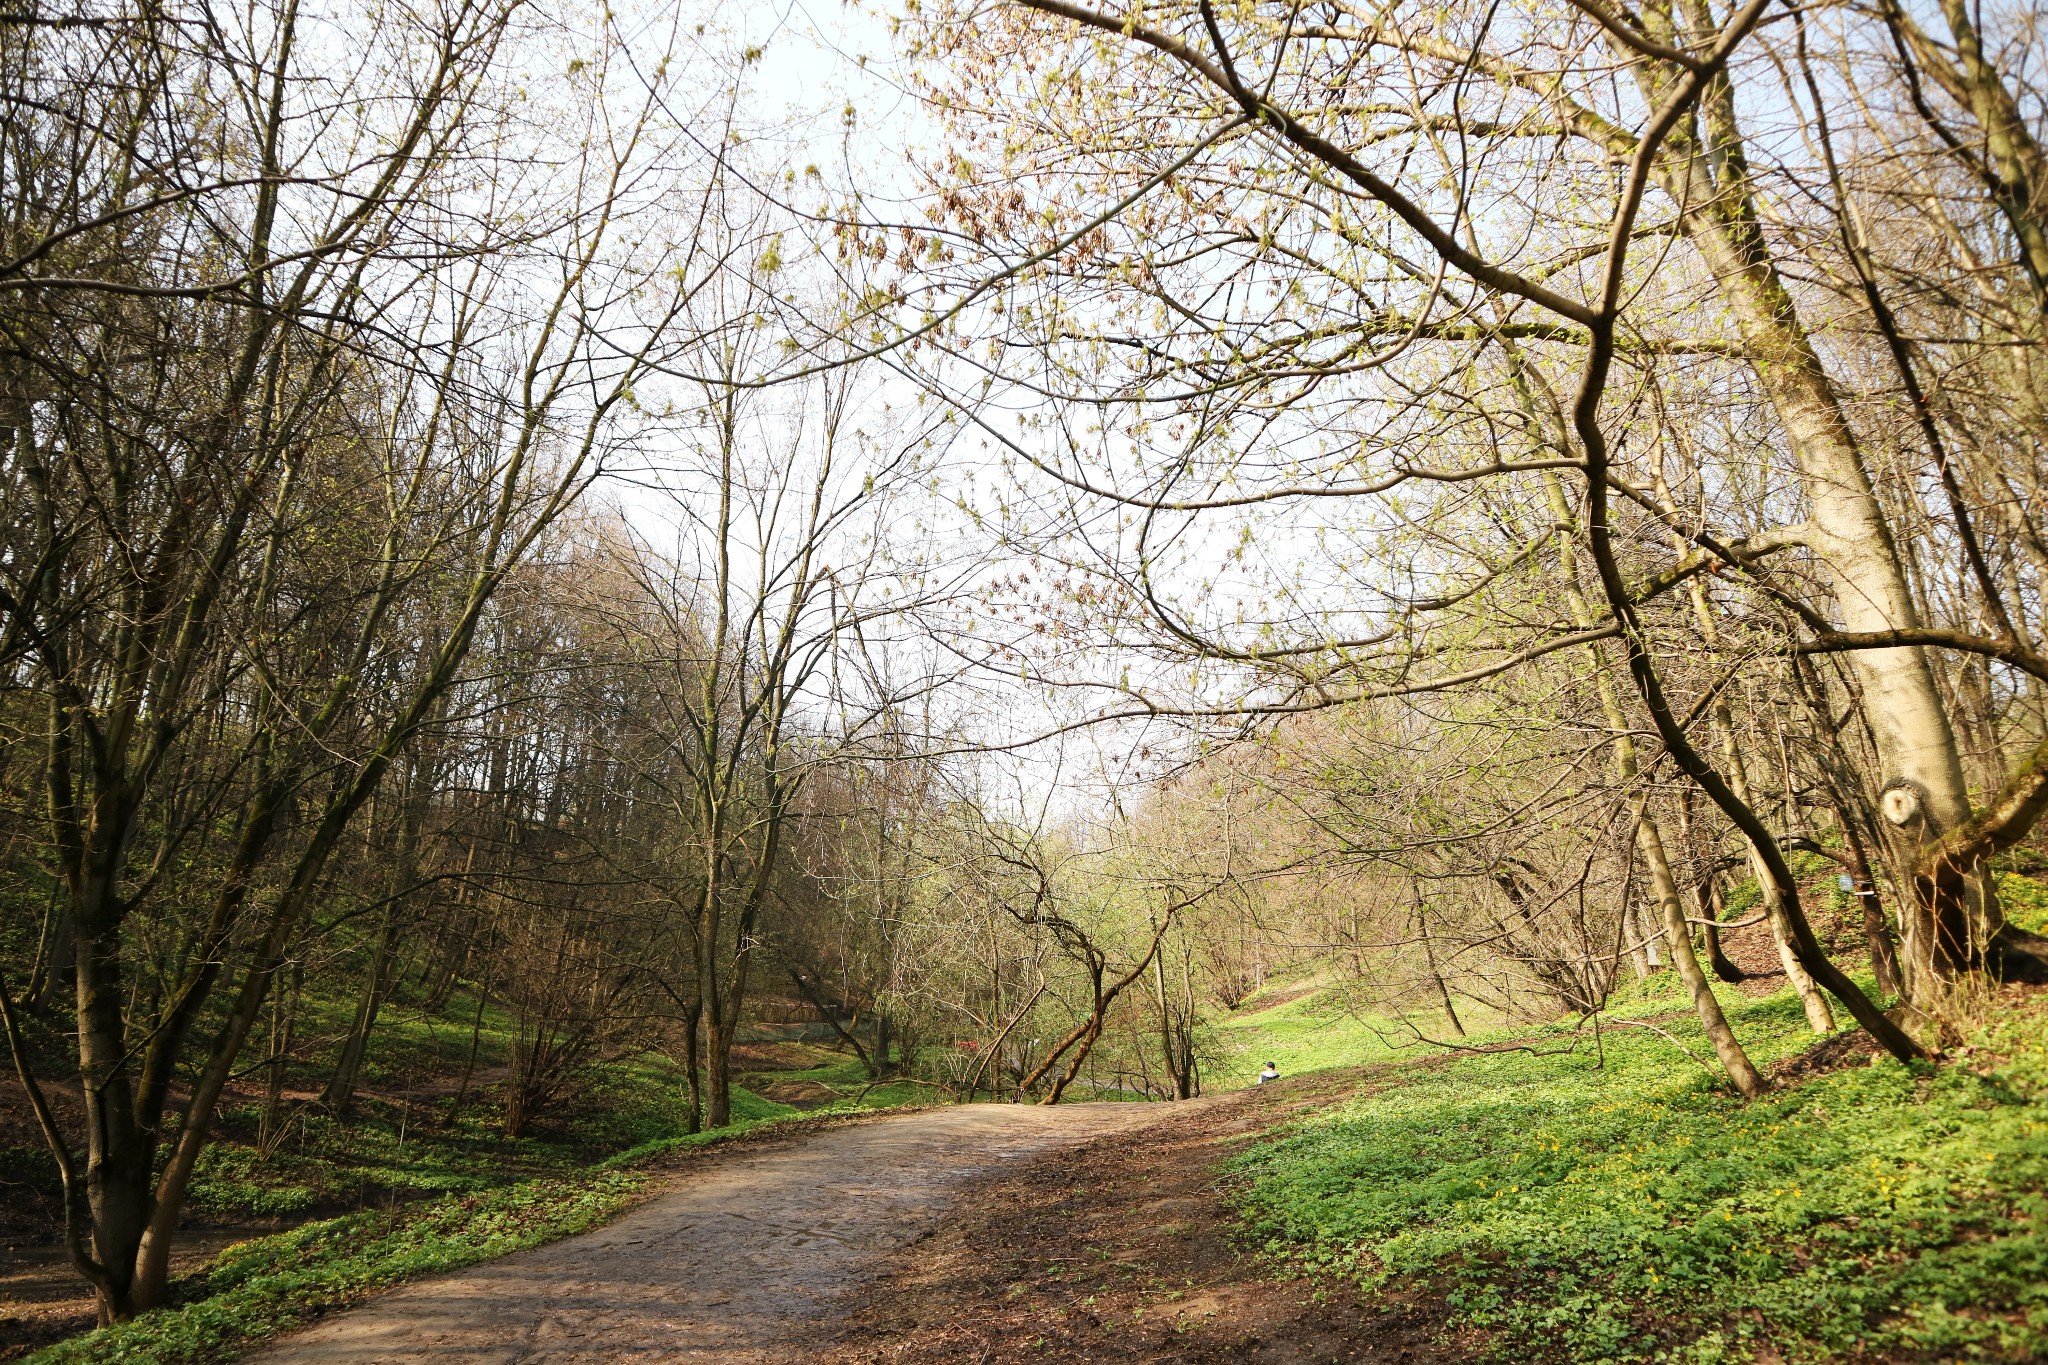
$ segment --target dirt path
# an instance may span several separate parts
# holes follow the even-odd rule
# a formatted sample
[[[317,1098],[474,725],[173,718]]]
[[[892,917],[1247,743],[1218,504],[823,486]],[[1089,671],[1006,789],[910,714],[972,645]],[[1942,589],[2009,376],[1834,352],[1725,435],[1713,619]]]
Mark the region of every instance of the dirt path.
[[[1336,1280],[1312,1284],[1239,1244],[1223,1162],[1249,1142],[1299,1113],[1359,1094],[1378,1079],[1365,1071],[1322,1073],[1193,1105],[1147,1106],[1165,1113],[1139,1143],[1113,1138],[1066,1147],[965,1189],[933,1236],[887,1256],[881,1273],[836,1303],[832,1316],[807,1320],[777,1365],[1332,1365],[1452,1365],[1481,1357],[1483,1343],[1445,1333],[1445,1306],[1425,1289],[1389,1289],[1366,1303]]]
[[[935,1110],[852,1125],[720,1161],[599,1230],[450,1276],[408,1285],[247,1358],[262,1365],[376,1365],[431,1360],[440,1365],[509,1365],[513,1362],[757,1362],[778,1359],[821,1309],[887,1266],[889,1253],[927,1235],[972,1177],[1163,1119],[1169,1106],[1075,1103],[1056,1107],[977,1105]]]

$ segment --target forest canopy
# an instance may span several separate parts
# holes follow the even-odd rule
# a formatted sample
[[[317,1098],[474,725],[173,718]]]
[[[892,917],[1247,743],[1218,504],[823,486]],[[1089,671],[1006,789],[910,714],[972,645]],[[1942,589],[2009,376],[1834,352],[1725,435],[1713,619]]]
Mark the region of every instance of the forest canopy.
[[[1728,1005],[1731,984],[1778,979],[1816,1036],[1854,1027],[1898,1061],[1939,1066],[2048,977],[2047,862],[2048,187],[2038,10],[1946,0],[1560,2],[928,0],[841,15],[819,40],[687,5],[549,10],[511,1],[213,7],[84,3],[0,14],[0,1011],[50,1218],[108,1323],[166,1304],[179,1231],[229,1148],[270,1163],[289,1134],[368,1123],[404,1018],[468,1041],[430,1088],[443,1129],[482,1121],[509,1140],[567,1129],[628,1066],[660,1065],[682,1134],[746,1119],[752,1048],[800,1037],[848,1057],[864,1099],[1190,1098],[1243,1066],[1218,1027],[1275,982],[1312,982],[1401,1046],[1452,1048],[1479,1028],[1595,1029],[1634,982],[1673,980],[1702,1048],[1671,1056],[1747,1102],[1774,1089]]]

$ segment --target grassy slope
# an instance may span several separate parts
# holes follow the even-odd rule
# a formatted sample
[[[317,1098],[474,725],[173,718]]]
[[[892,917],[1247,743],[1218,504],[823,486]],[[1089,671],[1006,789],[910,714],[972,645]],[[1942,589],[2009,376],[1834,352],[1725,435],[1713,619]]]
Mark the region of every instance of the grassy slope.
[[[529,1178],[573,1173],[600,1156],[682,1134],[686,1125],[686,1093],[681,1075],[667,1058],[651,1052],[593,1066],[586,1084],[545,1112],[529,1134],[513,1140],[502,1135],[502,1093],[483,1079],[473,1085],[460,1112],[450,1110],[468,1043],[469,1009],[459,1004],[448,1012],[464,1022],[452,1044],[447,1021],[399,1009],[381,1023],[366,1064],[362,1093],[346,1124],[312,1106],[296,1109],[287,1137],[266,1157],[255,1146],[261,1105],[251,1101],[225,1107],[215,1141],[204,1154],[191,1195],[190,1215],[201,1223],[288,1219],[449,1194],[470,1194]],[[485,1079],[501,1070],[510,1050],[513,1020],[488,1010],[480,1037],[478,1070]],[[794,1111],[745,1092],[735,1094],[735,1118],[753,1121]],[[293,1082],[311,1091],[323,1077],[310,1065]]]
[[[1416,1065],[1375,1069],[1350,1097],[1294,1125],[1237,1161],[1248,1228],[1270,1251],[1379,1290],[1435,1289],[1449,1301],[1454,1329],[1495,1355],[1557,1361],[2048,1358],[2048,1000],[2009,1009],[1960,1066],[1910,1069],[1890,1060],[1840,1068],[1743,1106],[1668,1041],[1644,1030],[1605,1030],[1599,1044],[1555,1030],[1533,1050],[1415,1059]],[[1371,1028],[1345,1029],[1305,1000],[1237,1023],[1277,1058],[1371,1060]],[[1761,1063],[1789,1058],[1814,1044],[1790,995],[1753,1002],[1729,995],[1736,1025]],[[1644,991],[1629,1006],[1702,1056],[1706,1049],[1679,1000]]]
[[[1249,1085],[1267,1060],[1276,1064],[1283,1076],[1389,1060],[1394,1054],[1376,1020],[1361,1019],[1322,992],[1318,991],[1262,1009],[1257,999],[1215,1024],[1215,1056],[1210,1065],[1206,1088],[1212,1090],[1237,1090]]]
[[[1216,1021],[1204,1088],[1214,1091],[1240,1089],[1252,1083],[1264,1061],[1273,1060],[1284,1076],[1389,1060],[1398,1055],[1396,1025],[1380,1016],[1353,1011],[1332,991],[1312,988],[1302,995],[1299,987],[1261,993],[1280,996],[1279,1004],[1265,1005],[1257,995],[1237,1011]]]

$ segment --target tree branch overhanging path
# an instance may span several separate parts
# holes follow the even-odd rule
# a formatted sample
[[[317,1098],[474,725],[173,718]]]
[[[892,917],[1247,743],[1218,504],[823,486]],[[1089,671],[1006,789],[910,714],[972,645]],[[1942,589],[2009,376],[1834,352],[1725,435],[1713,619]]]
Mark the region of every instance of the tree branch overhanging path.
[[[365,1203],[400,1187],[479,1200],[377,1212],[406,1230],[517,1198],[535,1169],[700,1141],[788,1109],[1008,1103],[877,1122],[874,1133],[1078,1135],[1093,1097],[1176,1102],[1251,1081],[1267,1055],[1336,1066],[1336,1048],[1555,1054],[1585,1090],[1613,1086],[1608,1057],[1661,1046],[1700,1102],[1739,1128],[1866,1045],[1916,1069],[1965,1061],[2048,977],[2048,260],[2041,31],[2025,7],[1690,0],[1163,0],[918,0],[876,27],[891,56],[831,68],[877,101],[780,86],[798,18],[692,7],[558,13],[507,3],[123,8],[95,1],[0,17],[0,499],[0,1003],[39,1213],[114,1341],[169,1320],[191,1221]],[[659,1235],[687,1241],[727,1215],[682,1211]]]
[[[1632,117],[1601,111],[1566,88],[1581,72],[1523,63],[1539,48],[1514,49],[1530,32],[1507,25],[1500,46],[1488,45],[1488,27],[1499,7],[1436,28],[1403,27],[1398,6],[1369,11],[1342,4],[1220,11],[1201,3],[1141,11],[1091,7],[1064,0],[1019,0],[1019,9],[1056,21],[1046,28],[1012,24],[1000,38],[1048,66],[1050,87],[1092,92],[1081,72],[1123,47],[1134,51],[1092,109],[1157,119],[1155,131],[1201,128],[1204,120],[1243,120],[1277,152],[1254,181],[1244,178],[1241,153],[1182,171],[1174,188],[1154,197],[1223,215],[1227,200],[1208,198],[1212,184],[1250,185],[1264,227],[1258,235],[1211,234],[1175,206],[1146,215],[1126,214],[1132,234],[1094,248],[1100,267],[1078,253],[1056,274],[1060,286],[1098,300],[1102,318],[1045,333],[1035,342],[1048,358],[1047,380],[1024,380],[1026,392],[1133,415],[1129,438],[1167,420],[1187,456],[1114,473],[1106,451],[1101,475],[1083,469],[1085,441],[1071,425],[1040,427],[1052,441],[983,428],[991,438],[1070,493],[1078,510],[1090,500],[1129,510],[1137,539],[1129,560],[1121,560],[1112,538],[1099,547],[1079,540],[1069,566],[1128,594],[1131,619],[1156,622],[1162,650],[1241,667],[1254,699],[1198,703],[1163,701],[1140,689],[1139,706],[1107,714],[1223,718],[1231,715],[1277,717],[1435,691],[1509,674],[1547,652],[1610,632],[1621,641],[1639,703],[1666,754],[1752,848],[1767,882],[1783,949],[1898,1056],[1922,1056],[1928,1045],[1888,1018],[1866,994],[1828,961],[1812,934],[1783,845],[1753,808],[1741,773],[1731,780],[1687,733],[1709,706],[1711,693],[1682,718],[1667,701],[1655,660],[1654,633],[1645,630],[1641,592],[1630,584],[1616,553],[1609,490],[1623,488],[1674,532],[1693,541],[1715,574],[1738,566],[1769,605],[1793,617],[1784,647],[1797,655],[1847,657],[1857,693],[1888,700],[1863,710],[1885,779],[1921,795],[1905,829],[1879,821],[1869,830],[1892,862],[1909,911],[1903,928],[1917,961],[1907,1016],[1927,1039],[1926,1019],[1942,1014],[1944,994],[1982,968],[2024,979],[2039,972],[2035,940],[1998,915],[1986,860],[2024,838],[2038,817],[2041,764],[2023,748],[2017,766],[1973,814],[1945,704],[1933,683],[1927,647],[1965,651],[2039,677],[2041,661],[2016,632],[2005,594],[2029,591],[1995,581],[1941,424],[1933,415],[1898,320],[1864,248],[1866,227],[1844,226],[1857,294],[1884,338],[1946,490],[1946,508],[1993,632],[1923,626],[1886,513],[1878,507],[1868,456],[1837,387],[1764,238],[1760,184],[1745,156],[1729,66],[1772,12],[1767,4],[1746,5],[1714,20],[1705,6],[1656,7],[1622,14],[1581,6],[1598,28],[1584,56],[1608,44],[1615,68],[1641,97]],[[1568,400],[1544,389],[1559,437],[1550,467],[1579,468],[1586,478],[1584,535],[1607,607],[1608,625],[1576,622],[1579,633],[1500,652],[1499,662],[1433,679],[1406,676],[1420,622],[1442,607],[1403,606],[1392,625],[1362,636],[1311,632],[1298,643],[1239,646],[1165,601],[1155,565],[1175,540],[1149,541],[1154,525],[1193,526],[1199,516],[1268,505],[1310,509],[1319,501],[1370,498],[1413,480],[1513,482],[1509,467],[1541,469],[1542,461],[1504,461],[1499,446],[1467,471],[1434,455],[1427,463],[1401,453],[1389,475],[1361,478],[1344,466],[1289,465],[1286,479],[1275,484],[1253,460],[1262,437],[1281,451],[1303,443],[1250,401],[1232,402],[1263,384],[1278,392],[1272,414],[1283,414],[1347,372],[1339,355],[1319,370],[1295,360],[1282,370],[1261,357],[1289,346],[1297,326],[1283,305],[1284,325],[1212,311],[1216,336],[1242,329],[1226,351],[1192,365],[1169,334],[1145,344],[1155,364],[1120,367],[1121,387],[1087,386],[1085,370],[1050,360],[1061,344],[1079,355],[1105,344],[1133,345],[1113,330],[1138,318],[1120,311],[1123,298],[1179,311],[1191,324],[1216,295],[1214,277],[1166,273],[1237,246],[1246,268],[1275,280],[1270,292],[1359,289],[1334,263],[1348,245],[1366,250],[1363,237],[1346,232],[1344,216],[1350,203],[1372,207],[1442,262],[1438,270],[1414,267],[1389,245],[1370,247],[1429,291],[1407,334],[1443,336],[1427,316],[1449,268],[1478,292],[1453,301],[1470,317],[1478,299],[1493,299],[1500,318],[1517,318],[1533,307],[1582,330],[1575,353],[1561,357],[1579,370]],[[1662,236],[1687,243],[1718,276],[1716,291],[1744,340],[1737,354],[1750,364],[1812,498],[1813,514],[1791,532],[1832,578],[1833,605],[1815,605],[1807,590],[1756,559],[1730,551],[1697,511],[1672,502],[1667,492],[1615,467],[1602,406],[1614,376],[1617,357],[1639,344],[1636,318],[1649,280],[1633,249],[1645,239],[1640,220],[1653,197],[1669,217]],[[1560,293],[1546,272],[1502,264],[1481,250],[1477,201],[1460,188],[1479,162],[1466,160],[1466,140],[1497,148],[1516,122],[1490,113],[1423,118],[1411,111],[1461,84],[1472,72],[1555,116],[1566,133],[1596,147],[1619,170],[1604,244],[1575,252],[1584,294]],[[1437,152],[1448,173],[1440,180],[1391,181],[1348,147],[1337,130],[1378,115],[1393,137],[1405,132],[1411,155]],[[1379,105],[1323,101],[1318,93],[1291,107],[1274,90],[1342,90],[1381,52],[1393,55],[1392,78],[1402,60],[1433,62],[1439,84],[1417,86],[1406,107],[1397,84]],[[1026,162],[1031,178],[1075,190],[1109,183],[1126,150],[1107,140],[1098,152],[1080,138],[1082,170]],[[1827,99],[1807,68],[1805,94],[1814,113],[1827,174],[1847,223],[1857,224],[1820,105]],[[1657,394],[1656,365],[1632,365],[1623,439],[1635,439],[1644,394]],[[1004,78],[993,72],[942,85],[941,103],[949,108],[974,108],[964,90],[997,91]],[[1548,334],[1517,322],[1515,330],[1483,335],[1467,350],[1517,355],[1525,337]],[[2009,108],[2010,91],[1979,71],[1979,108]],[[1170,223],[1178,234],[1164,252],[1144,240],[1145,224]],[[2023,239],[2033,223],[2009,196],[1998,203]],[[1540,158],[1497,158],[1494,163],[1520,173],[1541,172]],[[971,236],[987,218],[965,209],[956,216]],[[1417,402],[1411,392],[1372,399],[1392,409]],[[1181,378],[1227,376],[1207,391],[1189,387]],[[1357,681],[1381,666],[1398,680],[1383,684]],[[1004,143],[1006,158],[1031,144],[1012,133]],[[1430,136],[1440,125],[1459,134],[1452,147]],[[1092,37],[1063,48],[1060,27]],[[1231,452],[1239,422],[1254,444]],[[1948,85],[1963,99],[1968,83],[1954,76]],[[1469,658],[1470,635],[1450,634]],[[1882,777],[1866,788],[1871,813]],[[1193,287],[1186,304],[1175,300],[1176,287]],[[1149,391],[1161,380],[1174,380],[1161,395]],[[1945,128],[1937,127],[1951,149],[1959,144]],[[2007,162],[2023,175],[2023,157]],[[1280,187],[1300,186],[1296,199]],[[960,50],[937,38],[940,50]],[[950,11],[948,23],[968,22]],[[1343,330],[1332,320],[1324,334]]]

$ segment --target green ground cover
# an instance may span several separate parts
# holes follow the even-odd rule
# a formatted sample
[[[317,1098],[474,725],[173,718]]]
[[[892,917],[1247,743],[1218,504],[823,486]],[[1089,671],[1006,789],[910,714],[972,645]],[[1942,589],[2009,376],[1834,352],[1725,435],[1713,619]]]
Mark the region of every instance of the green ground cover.
[[[906,1080],[891,1080],[869,1086],[864,1077],[857,1084],[849,1087],[850,1092],[831,1104],[809,1111],[813,1113],[892,1108],[932,1103],[945,1100],[945,1093],[930,1085]]]
[[[502,1076],[511,1055],[518,1019],[493,1004],[479,1014],[473,997],[458,991],[439,1014],[405,1001],[390,1002],[380,1017],[354,1102],[345,1118],[304,1099],[285,1103],[283,1135],[265,1148],[258,1143],[264,1105],[249,1096],[223,1106],[189,1193],[188,1216],[200,1225],[272,1224],[500,1187],[523,1180],[572,1173],[607,1155],[680,1136],[687,1128],[687,1090],[681,1072],[667,1056],[650,1052],[593,1064],[516,1139],[504,1136]],[[57,1173],[46,1149],[38,1144],[0,1149],[0,1177],[32,1190],[52,1209],[60,1195]],[[300,1003],[303,1037],[338,1038],[354,1008],[353,1000],[309,995]],[[286,1067],[285,1090],[300,1097],[319,1092],[333,1058],[317,1049]],[[734,1119],[746,1123],[796,1112],[739,1087],[734,1093]],[[459,1084],[475,1043],[471,1084]]]
[[[1456,1326],[1490,1343],[1494,1356],[1579,1362],[1855,1359],[2048,1359],[2048,1010],[2038,1003],[1984,1033],[1961,1064],[1910,1068],[1888,1058],[1824,1073],[1745,1106],[1665,1040],[1641,1030],[1605,1030],[1598,1043],[1547,1029],[1542,1049],[1444,1058],[1371,1076],[1356,1096],[1293,1125],[1235,1162],[1249,1234],[1272,1253],[1369,1287],[1424,1287],[1448,1299]],[[1813,1045],[1796,1001],[1788,994],[1753,1003],[1731,995],[1734,1022],[1761,1063],[1784,1059]],[[1685,1015],[1662,1014],[1655,1022],[1697,1053],[1706,1049]]]
[[[1284,1076],[1369,1064],[1445,1050],[1436,1043],[1450,1033],[1442,1013],[1426,1012],[1404,1020],[1350,1001],[1343,986],[1313,975],[1272,984],[1236,1010],[1213,1019],[1204,1088],[1213,1091],[1237,1090],[1253,1084],[1263,1062],[1273,1059]],[[1477,1004],[1461,1001],[1459,1007],[1467,1035],[1454,1041],[1470,1046],[1514,1030]]]
[[[2008,920],[2020,927],[2034,933],[2048,934],[2048,884],[2033,877],[2007,872],[1998,877],[1998,893],[2001,909]]]
[[[1336,990],[1312,988],[1313,982],[1261,992],[1265,997],[1280,996],[1280,1004],[1263,1004],[1257,995],[1236,1011],[1213,1020],[1210,1064],[1204,1074],[1205,1088],[1214,1091],[1232,1090],[1251,1085],[1264,1061],[1273,1060],[1285,1076],[1387,1060],[1395,1056],[1400,1031],[1392,1020],[1352,1008]]]
[[[298,1217],[493,1188],[515,1181],[576,1170],[595,1157],[681,1134],[687,1126],[687,1095],[681,1078],[667,1058],[650,1053],[596,1065],[571,1102],[556,1107],[520,1139],[504,1137],[501,1098],[487,1087],[475,1088],[459,1111],[451,1108],[453,1096],[433,1096],[415,1102],[365,1094],[345,1121],[316,1106],[294,1110],[284,1139],[266,1153],[256,1145],[261,1106],[248,1102],[223,1111],[216,1140],[204,1153],[190,1193],[190,1214],[196,1220],[233,1223]],[[749,1093],[735,1093],[735,1118],[754,1120],[792,1111]]]

